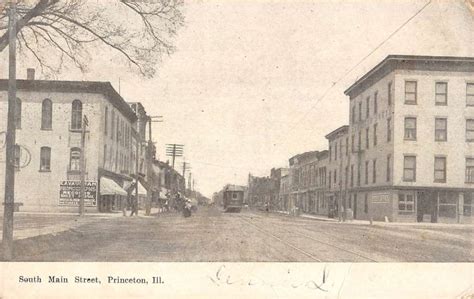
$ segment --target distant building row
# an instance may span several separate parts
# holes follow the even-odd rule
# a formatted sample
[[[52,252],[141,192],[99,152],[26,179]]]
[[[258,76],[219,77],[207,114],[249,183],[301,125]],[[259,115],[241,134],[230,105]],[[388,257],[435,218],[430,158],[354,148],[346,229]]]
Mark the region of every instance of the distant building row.
[[[256,195],[252,202],[270,201],[275,209],[290,212],[295,211],[335,217],[412,222],[424,222],[471,223],[474,204],[474,58],[460,57],[389,56],[347,89],[344,93],[350,97],[350,122],[326,135],[329,144],[328,150],[305,152],[289,159],[289,168],[279,170],[282,177],[270,179],[273,185],[267,184],[263,189],[278,185],[279,197],[274,197],[275,189],[266,193],[267,197],[259,196],[253,186],[258,185],[258,179],[249,176],[249,196]]]

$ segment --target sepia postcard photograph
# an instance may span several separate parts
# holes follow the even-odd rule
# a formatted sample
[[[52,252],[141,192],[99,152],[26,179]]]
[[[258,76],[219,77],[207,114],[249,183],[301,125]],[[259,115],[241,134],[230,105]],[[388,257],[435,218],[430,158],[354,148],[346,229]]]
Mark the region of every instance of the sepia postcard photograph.
[[[470,298],[474,298],[474,70],[474,0],[0,0],[0,281],[0,298]]]

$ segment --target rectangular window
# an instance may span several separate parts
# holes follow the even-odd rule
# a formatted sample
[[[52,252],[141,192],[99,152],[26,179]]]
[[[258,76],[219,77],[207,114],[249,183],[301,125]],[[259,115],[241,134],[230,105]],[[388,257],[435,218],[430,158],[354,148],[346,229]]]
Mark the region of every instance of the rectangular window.
[[[391,118],[388,118],[387,121],[387,142],[390,142],[391,140],[392,131],[391,126]]]
[[[403,180],[409,182],[415,182],[416,180],[416,156],[404,156],[404,167]]]
[[[446,157],[435,157],[434,164],[434,181],[437,182],[445,183],[446,181]]]
[[[466,105],[469,106],[474,106],[474,83],[467,83],[466,88]]]
[[[361,163],[359,162],[357,166],[357,186],[360,186],[361,184]]]
[[[332,159],[332,147],[330,144],[329,149],[329,161],[333,160]]]
[[[104,144],[104,150],[103,157],[104,155],[103,164],[104,169],[106,164],[107,166],[107,144]]]
[[[466,122],[466,141],[469,142],[473,142],[474,140],[474,119],[467,119]]]
[[[365,184],[367,185],[369,182],[369,161],[365,161]]]
[[[356,136],[352,135],[351,142],[351,151],[353,154],[354,150],[354,143],[355,137]]]
[[[388,85],[387,91],[388,107],[391,107],[392,99],[392,82],[389,82]]]
[[[40,171],[49,171],[51,170],[50,165],[51,167],[51,148],[49,147],[41,147],[40,154]]]
[[[447,141],[447,119],[445,118],[435,118],[435,141]]]
[[[106,105],[105,109],[104,122],[104,135],[107,136],[108,130],[108,108]]]
[[[346,157],[349,153],[349,137],[346,137]]]
[[[417,82],[415,81],[405,81],[405,104],[417,104]]]
[[[110,136],[113,141],[115,134],[115,113],[113,109],[111,112],[111,132]]]
[[[464,192],[464,196],[463,213],[464,216],[472,216],[472,212],[474,209],[474,192]]]
[[[373,104],[374,108],[374,114],[375,116],[378,112],[378,92],[375,92],[374,95],[374,100]]]
[[[369,128],[366,128],[366,149],[369,149],[369,137],[370,131],[369,133]]]
[[[329,189],[331,189],[332,181],[332,173],[330,170],[328,174],[329,174],[329,183],[328,181],[329,185]]]
[[[378,145],[377,144],[377,124],[374,124],[373,127],[373,138],[374,146]]]
[[[386,177],[386,181],[389,182],[390,182],[391,178],[391,155],[388,155],[387,158]]]
[[[446,82],[436,82],[435,87],[435,105],[447,105],[447,94],[448,86]]]
[[[334,170],[334,184],[337,185],[337,170]]]
[[[466,158],[466,163],[465,182],[467,183],[474,183],[474,158]]]
[[[362,121],[362,102],[359,102],[359,122]]]
[[[399,193],[398,196],[398,208],[399,214],[412,214],[414,211],[414,195],[411,193]]]
[[[351,175],[350,182],[351,187],[353,187],[354,180],[353,182],[354,174],[354,165],[351,165],[351,169],[350,173],[351,171],[350,177]]]
[[[352,105],[352,123],[354,124],[356,121],[356,116],[355,107],[356,109],[355,105],[355,103],[353,107]]]
[[[337,158],[337,142],[335,142],[334,147],[334,159],[336,162]]]
[[[362,146],[361,146],[362,144],[362,133],[360,130],[358,133],[358,150],[360,153]]]
[[[364,211],[367,215],[368,211],[368,195],[369,194],[365,193],[364,204]]]
[[[370,114],[370,97],[367,97],[366,100],[366,119],[368,119]]]
[[[373,161],[373,181],[374,185],[376,183],[377,171],[377,161],[375,158]]]
[[[347,165],[345,168],[345,184],[346,188],[348,184],[348,180],[349,176],[348,178],[349,173],[349,169]]]
[[[404,139],[407,140],[416,140],[416,131],[417,133],[416,126],[416,118],[414,117],[406,117],[405,120],[405,124]]]

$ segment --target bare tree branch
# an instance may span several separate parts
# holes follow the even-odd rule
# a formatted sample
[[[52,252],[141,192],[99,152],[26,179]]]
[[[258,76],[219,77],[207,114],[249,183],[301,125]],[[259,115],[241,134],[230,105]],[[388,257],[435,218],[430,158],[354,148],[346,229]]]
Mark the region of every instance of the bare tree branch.
[[[16,26],[19,44],[25,48],[38,62],[44,71],[53,72],[59,72],[63,67],[63,58],[83,71],[87,69],[87,63],[91,55],[102,48],[117,52],[130,66],[146,77],[153,77],[156,71],[157,64],[164,55],[169,55],[175,51],[173,41],[178,29],[184,25],[184,17],[181,11],[184,4],[182,0],[117,0],[109,1],[105,4],[90,0],[36,0],[32,1],[19,1],[18,8],[19,19]],[[0,53],[8,46],[8,19],[6,10],[0,10]],[[56,52],[61,60],[45,59],[52,56],[52,51]],[[43,56],[39,52],[45,52],[50,55]],[[52,66],[59,63],[59,69]]]

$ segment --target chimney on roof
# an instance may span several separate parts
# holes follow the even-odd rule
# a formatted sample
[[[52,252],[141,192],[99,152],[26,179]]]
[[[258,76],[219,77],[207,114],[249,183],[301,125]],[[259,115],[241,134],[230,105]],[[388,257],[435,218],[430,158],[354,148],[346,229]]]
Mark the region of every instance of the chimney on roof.
[[[35,69],[33,68],[28,68],[27,71],[27,80],[35,80]]]

